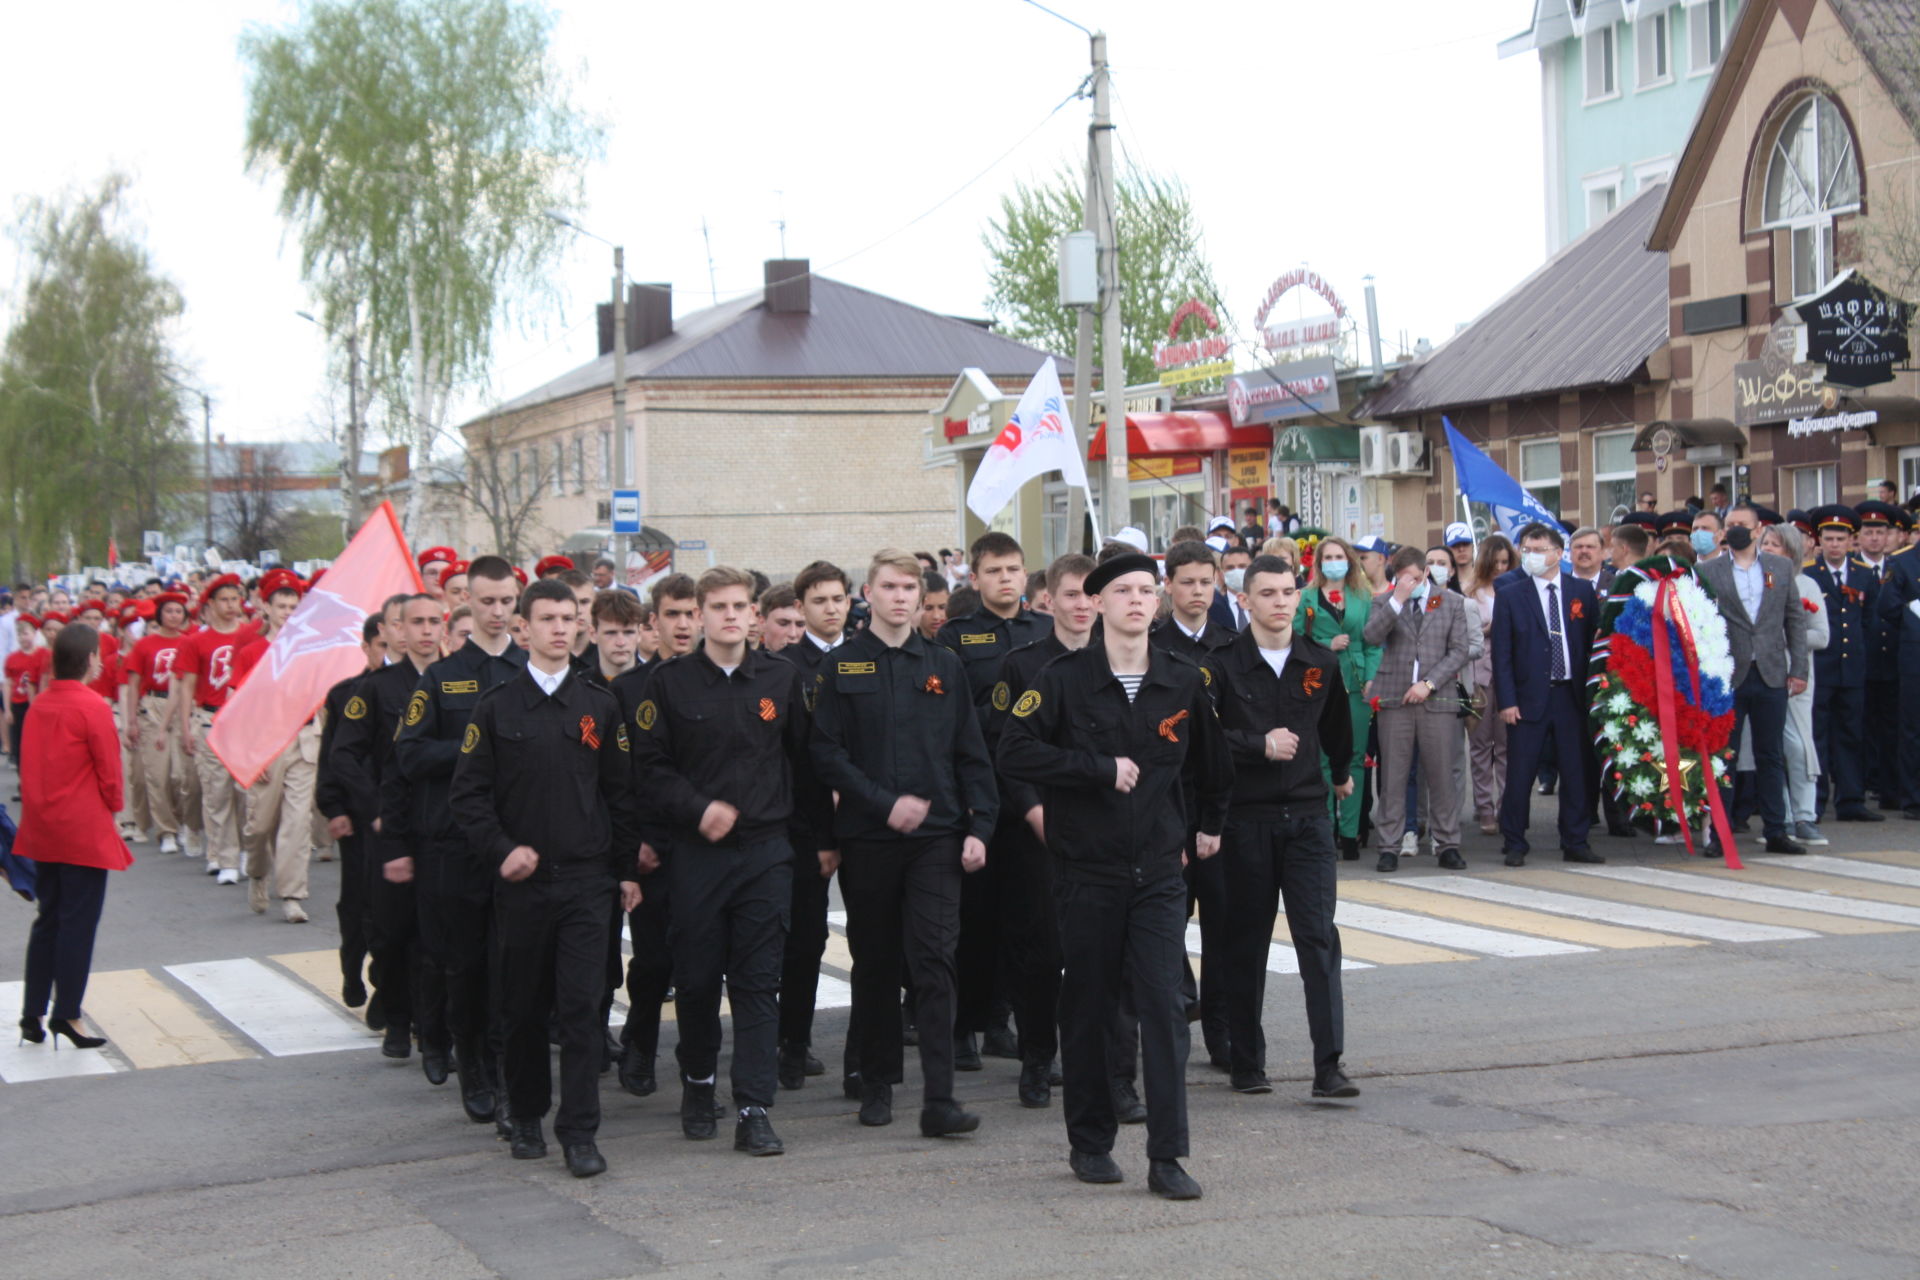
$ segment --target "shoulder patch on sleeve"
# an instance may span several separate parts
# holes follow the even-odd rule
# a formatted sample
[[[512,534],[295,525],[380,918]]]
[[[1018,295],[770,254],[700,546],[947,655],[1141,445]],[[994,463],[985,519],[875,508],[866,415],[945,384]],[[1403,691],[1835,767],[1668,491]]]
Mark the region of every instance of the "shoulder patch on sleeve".
[[[619,750],[623,752],[630,752],[630,741],[623,722],[616,722],[616,739]]]
[[[1202,664],[1201,671],[1205,685],[1210,686],[1213,682],[1213,676],[1209,666]]]
[[[478,725],[470,722],[465,729],[461,748],[462,754],[469,754],[476,748],[481,738],[481,731]]]
[[[407,706],[404,717],[405,726],[414,726],[422,721],[428,704],[428,694],[423,690],[416,690],[412,695]]]
[[[642,702],[637,709],[635,717],[638,728],[644,732],[650,732],[657,720],[657,706],[653,700],[649,699]]]
[[[1010,687],[1004,679],[996,684],[991,695],[991,700],[994,710],[1004,712],[1008,709],[1010,698]]]
[[[344,717],[350,720],[361,720],[366,717],[368,708],[366,702],[362,697],[355,695],[349,699],[344,709]]]
[[[1025,718],[1031,715],[1041,704],[1041,694],[1036,690],[1029,690],[1023,694],[1014,707],[1012,713],[1016,718]]]

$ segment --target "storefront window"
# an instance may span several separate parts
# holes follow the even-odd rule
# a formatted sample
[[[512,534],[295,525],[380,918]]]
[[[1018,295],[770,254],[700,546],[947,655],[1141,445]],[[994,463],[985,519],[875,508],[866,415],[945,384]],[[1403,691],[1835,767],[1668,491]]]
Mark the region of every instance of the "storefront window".
[[[1837,501],[1836,467],[1832,465],[1796,468],[1788,473],[1790,481],[1791,506],[1806,511]]]
[[[1209,515],[1204,498],[1204,480],[1198,476],[1164,480],[1137,480],[1132,483],[1130,494],[1130,523],[1148,534],[1150,548],[1157,553],[1165,550],[1175,529],[1188,524],[1204,526]]]
[[[1635,431],[1627,430],[1597,434],[1593,437],[1595,497],[1592,519],[1597,524],[1614,524],[1634,509],[1636,473],[1632,443]]]
[[[1548,510],[1558,513],[1561,509],[1561,481],[1560,446],[1557,439],[1522,442],[1520,446],[1520,482]]]
[[[1897,477],[1899,497],[1904,500],[1911,498],[1916,492],[1920,492],[1920,446],[1902,448],[1898,456],[1898,468]]]

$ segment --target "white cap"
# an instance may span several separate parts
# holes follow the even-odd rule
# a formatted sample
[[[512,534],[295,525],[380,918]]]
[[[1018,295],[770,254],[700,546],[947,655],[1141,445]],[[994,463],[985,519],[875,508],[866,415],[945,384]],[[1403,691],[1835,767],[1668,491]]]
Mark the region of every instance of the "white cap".
[[[1144,532],[1133,526],[1125,526],[1112,535],[1107,541],[1126,544],[1142,554],[1149,553],[1149,542]]]
[[[1449,547],[1463,543],[1472,543],[1474,539],[1471,528],[1465,523],[1457,521],[1448,524],[1445,528],[1443,539],[1443,544]]]
[[[1207,527],[1207,532],[1211,534],[1216,530],[1223,529],[1232,530],[1236,527],[1232,518],[1225,515],[1220,515],[1212,518]]]
[[[1205,545],[1216,552],[1224,554],[1232,544],[1225,538],[1216,535],[1205,540]]]

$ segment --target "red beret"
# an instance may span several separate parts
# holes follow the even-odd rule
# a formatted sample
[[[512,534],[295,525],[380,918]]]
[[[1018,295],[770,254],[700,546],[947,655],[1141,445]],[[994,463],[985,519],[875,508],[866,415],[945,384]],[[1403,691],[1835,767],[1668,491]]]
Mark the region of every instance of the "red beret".
[[[305,585],[295,573],[283,568],[275,568],[264,574],[259,583],[259,594],[265,600],[280,591],[290,590],[299,595],[305,595]]]
[[[318,583],[325,572],[325,568],[315,569],[307,581],[307,589],[310,590]]]
[[[436,546],[420,552],[417,557],[418,564],[423,569],[429,564],[437,561],[450,564],[456,560],[456,553],[452,548],[443,546]]]
[[[43,624],[41,619],[24,611],[17,614],[16,622],[30,625],[33,629],[38,630]]]
[[[168,603],[177,603],[184,609],[189,608],[190,601],[184,593],[176,591],[167,591],[150,598],[156,615],[161,607]]]
[[[523,569],[516,565],[512,569],[514,576],[521,586],[528,586],[528,575]]]
[[[467,574],[471,563],[466,560],[456,560],[451,563],[443,576],[443,580],[449,577]]]
[[[68,615],[57,610],[50,609],[41,618],[41,627],[51,622],[58,622],[63,626],[71,622]]]
[[[106,617],[106,607],[103,601],[89,598],[82,600],[73,608],[72,615],[76,619],[88,612],[99,612]]]
[[[536,576],[543,577],[552,572],[572,570],[576,567],[572,559],[564,555],[555,554],[542,557],[537,563],[535,569]]]
[[[204,585],[199,602],[204,605],[220,590],[231,587],[245,595],[245,585],[236,574],[221,574]]]

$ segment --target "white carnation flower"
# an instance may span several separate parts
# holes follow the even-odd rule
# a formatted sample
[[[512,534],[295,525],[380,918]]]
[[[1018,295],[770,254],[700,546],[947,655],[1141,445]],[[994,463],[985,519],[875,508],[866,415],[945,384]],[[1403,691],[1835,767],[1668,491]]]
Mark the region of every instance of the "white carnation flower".
[[[1654,793],[1656,783],[1653,778],[1643,773],[1634,777],[1631,781],[1629,789],[1636,798],[1644,799]]]
[[[1643,743],[1651,743],[1657,741],[1660,737],[1660,728],[1656,722],[1648,718],[1642,718],[1638,725],[1634,729],[1634,735],[1637,740]]]
[[[1629,694],[1622,692],[1614,694],[1608,702],[1607,710],[1615,716],[1623,716],[1631,712],[1634,704]]]

